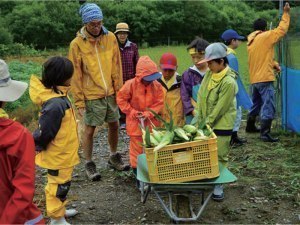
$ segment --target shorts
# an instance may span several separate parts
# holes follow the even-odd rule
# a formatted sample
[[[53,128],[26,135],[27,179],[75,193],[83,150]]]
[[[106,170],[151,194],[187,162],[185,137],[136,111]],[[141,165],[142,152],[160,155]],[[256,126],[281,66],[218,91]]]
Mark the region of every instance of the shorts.
[[[119,113],[119,109],[116,103],[116,99],[115,95],[111,95],[100,99],[90,100],[86,100],[85,103],[85,110],[84,121],[86,125],[93,126],[101,126],[105,122],[109,123],[118,121],[120,117]]]

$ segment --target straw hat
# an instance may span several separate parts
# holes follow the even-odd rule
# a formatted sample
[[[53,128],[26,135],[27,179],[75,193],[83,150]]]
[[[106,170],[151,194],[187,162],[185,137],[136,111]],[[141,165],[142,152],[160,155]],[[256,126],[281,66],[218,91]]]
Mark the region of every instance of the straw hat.
[[[116,25],[116,29],[114,33],[116,34],[117,33],[122,31],[125,32],[130,32],[129,29],[129,27],[127,23],[125,23],[121,22],[123,23],[119,23]]]

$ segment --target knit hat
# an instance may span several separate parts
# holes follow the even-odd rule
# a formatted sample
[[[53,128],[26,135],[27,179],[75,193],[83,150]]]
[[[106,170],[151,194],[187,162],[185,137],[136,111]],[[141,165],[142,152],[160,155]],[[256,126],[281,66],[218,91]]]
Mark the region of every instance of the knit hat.
[[[171,53],[165,53],[161,56],[160,61],[160,65],[161,69],[167,69],[176,70],[177,68],[177,60],[175,56]]]
[[[85,3],[87,4],[83,4],[80,8],[79,13],[82,17],[82,20],[84,24],[88,23],[94,20],[103,20],[103,16],[102,11],[99,6],[94,3]]]
[[[225,44],[221,43],[217,42],[219,43],[214,43],[209,45],[205,50],[205,58],[196,64],[198,64],[198,65],[203,63],[206,62],[216,59],[223,58],[227,56],[227,46]]]
[[[119,23],[116,25],[116,29],[114,33],[117,34],[117,33],[122,31],[125,32],[130,32],[129,29],[129,27],[127,23],[125,23],[121,22],[123,23]]]
[[[12,102],[20,98],[28,87],[28,84],[24,82],[12,80],[10,76],[10,74],[8,70],[8,67],[4,60],[0,59],[0,101],[3,102]]]

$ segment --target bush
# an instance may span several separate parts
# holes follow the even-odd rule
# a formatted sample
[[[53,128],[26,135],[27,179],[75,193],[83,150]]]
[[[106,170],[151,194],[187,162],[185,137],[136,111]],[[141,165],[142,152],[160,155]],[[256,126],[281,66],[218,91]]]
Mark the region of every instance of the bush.
[[[0,43],[5,44],[9,44],[13,43],[13,37],[11,33],[5,28],[4,27],[0,27]]]
[[[42,53],[39,51],[34,49],[34,48],[32,45],[30,46],[19,43],[13,43],[11,44],[0,44],[0,57],[4,58],[3,57],[15,55],[20,56],[24,55],[29,56],[34,56],[39,55]]]

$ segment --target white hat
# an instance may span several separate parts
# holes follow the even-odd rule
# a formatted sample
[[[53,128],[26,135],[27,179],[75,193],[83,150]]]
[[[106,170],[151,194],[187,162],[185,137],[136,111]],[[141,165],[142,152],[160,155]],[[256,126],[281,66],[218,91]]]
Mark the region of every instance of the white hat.
[[[9,70],[8,72],[8,67],[4,60],[0,59],[0,101],[3,102],[12,102],[20,98],[28,87],[28,84],[24,82],[12,80],[10,77]]]

